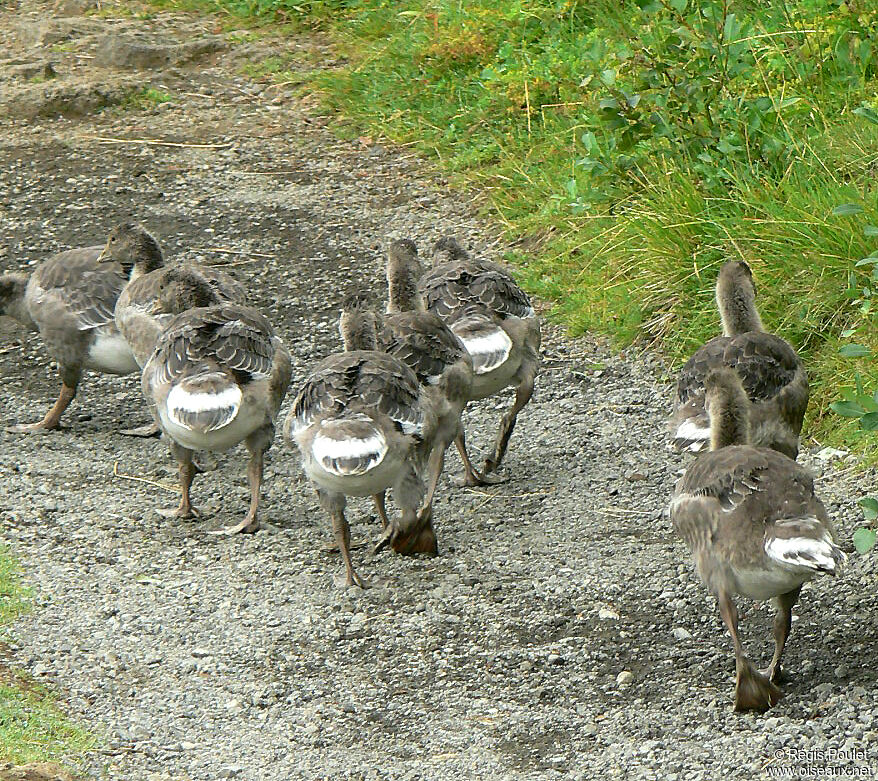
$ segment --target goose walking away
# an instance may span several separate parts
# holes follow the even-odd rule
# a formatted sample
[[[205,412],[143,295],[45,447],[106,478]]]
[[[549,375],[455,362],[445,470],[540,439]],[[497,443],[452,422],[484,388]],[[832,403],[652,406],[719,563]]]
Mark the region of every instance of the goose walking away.
[[[471,258],[453,237],[444,237],[434,245],[434,266],[421,279],[418,287],[426,310],[438,314],[461,341],[472,357],[474,376],[470,400],[484,399],[512,385],[516,392],[512,407],[502,418],[494,448],[480,472],[473,466],[467,451],[463,427],[455,442],[464,464],[466,485],[478,485],[497,481],[489,475],[501,465],[519,413],[531,399],[540,363],[539,350],[541,338],[540,323],[528,298],[505,269],[497,264]]]
[[[791,458],[773,449],[749,445],[751,405],[739,376],[730,367],[710,370],[704,379],[706,405],[710,421],[711,449],[690,465],[678,483],[669,510],[671,521],[691,551],[701,579],[718,600],[719,611],[731,635],[736,661],[735,710],[764,712],[780,699],[781,658],[791,629],[792,611],[804,583],[821,573],[836,574],[847,557],[835,543],[833,529],[822,502],[815,496],[812,475]],[[738,613],[733,599],[736,594],[761,601],[773,597],[778,608],[774,623],[775,652],[766,672],[758,672],[748,657],[738,636]]]
[[[437,427],[427,465],[427,492],[421,512],[428,516],[432,514],[433,500],[444,464],[445,452],[462,432],[461,415],[472,393],[473,379],[472,359],[461,341],[435,313],[425,311],[416,287],[424,269],[418,260],[416,245],[410,239],[393,241],[388,249],[386,273],[388,295],[386,313],[380,318],[378,332],[378,347],[402,361],[415,373],[421,386],[430,399],[437,418]],[[410,547],[416,552],[422,552],[424,546],[401,540],[404,552]]]
[[[809,397],[808,379],[803,363],[791,346],[783,339],[765,331],[755,304],[756,289],[750,267],[744,261],[729,261],[721,267],[716,286],[716,298],[724,332],[698,349],[682,368],[678,379],[672,427],[675,449],[682,451],[698,452],[707,448],[710,437],[710,427],[704,400],[704,378],[711,369],[723,366],[734,368],[740,376],[752,405],[750,420],[752,444],[770,447],[795,459],[798,455],[799,437]]]
[[[254,532],[260,527],[257,516],[263,472],[264,453],[272,446],[276,419],[291,378],[291,357],[266,318],[249,307],[221,301],[213,287],[199,273],[180,269],[171,283],[159,293],[159,310],[175,315],[158,338],[153,353],[143,368],[142,389],[155,419],[169,440],[171,451],[178,462],[182,497],[174,516],[185,518],[196,514],[190,500],[190,489],[197,470],[192,458],[195,450],[224,451],[244,442],[250,454],[248,477],[251,498],[248,512],[241,522],[225,529],[225,533]]]
[[[285,437],[301,451],[305,473],[315,487],[321,506],[331,517],[333,532],[345,564],[347,585],[367,586],[354,569],[350,553],[350,529],[345,514],[346,496],[371,496],[380,508],[387,488],[392,488],[394,501],[401,510],[400,516],[389,521],[376,552],[389,544],[404,548],[407,540],[431,553],[437,547],[430,518],[417,512],[426,492],[420,473],[422,452],[429,452],[437,423],[428,397],[422,394],[416,375],[399,359],[378,350],[374,318],[343,318],[341,326],[346,352],[328,356],[313,369],[297,396],[285,424]],[[351,311],[355,304],[346,301],[343,308]]]
[[[156,240],[140,226],[131,223],[118,226],[111,231],[106,245],[74,249],[60,253],[39,264],[32,273],[8,273],[0,276],[0,313],[11,316],[32,330],[37,330],[51,357],[58,363],[62,386],[57,401],[40,422],[9,427],[10,431],[21,433],[59,429],[62,415],[75,397],[83,372],[88,370],[117,375],[125,375],[137,371],[139,367],[127,343],[117,329],[114,319],[114,306],[127,282],[162,266],[162,255]]]

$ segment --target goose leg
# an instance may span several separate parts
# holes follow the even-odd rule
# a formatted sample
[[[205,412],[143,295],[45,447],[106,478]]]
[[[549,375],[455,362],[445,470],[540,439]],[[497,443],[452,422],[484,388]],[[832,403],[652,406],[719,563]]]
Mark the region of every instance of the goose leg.
[[[389,521],[386,508],[386,491],[382,491],[372,497],[382,525],[382,529],[386,529],[389,525]]]
[[[257,514],[263,477],[264,457],[264,449],[260,447],[250,447],[248,442],[248,447],[251,451],[251,456],[248,466],[248,481],[250,489],[250,504],[248,512],[241,522],[213,533],[231,535],[241,532],[246,533],[255,533],[260,527]]]
[[[448,442],[437,442],[432,451],[428,463],[428,482],[426,495],[423,504],[422,514],[427,512],[432,513],[432,505],[434,496],[444,464],[445,452]]]
[[[14,433],[26,433],[56,430],[60,428],[60,419],[76,395],[78,380],[71,385],[63,381],[59,396],[52,408],[46,414],[43,420],[30,424],[23,424],[7,427],[7,431]]]
[[[185,518],[197,517],[198,513],[191,503],[190,490],[197,469],[193,461],[193,451],[183,447],[171,440],[170,448],[179,465],[179,476],[181,491],[181,501],[179,506],[176,510],[168,511],[158,511],[163,515],[170,517]]]
[[[346,504],[345,496],[341,494],[330,493],[322,489],[318,489],[317,493],[321,504],[331,517],[333,533],[345,564],[346,572],[346,586],[356,585],[361,588],[367,588],[366,584],[354,570],[350,553],[350,529],[344,512]]]
[[[718,596],[719,610],[732,638],[736,661],[736,686],[734,707],[736,711],[747,711],[752,710],[760,712],[766,711],[780,700],[782,693],[770,680],[755,669],[748,658],[738,635],[738,612],[728,592],[721,590]]]
[[[534,372],[528,372],[523,378],[516,390],[516,396],[512,407],[502,419],[493,455],[485,461],[484,470],[485,474],[495,471],[501,463],[507,449],[508,443],[515,426],[518,414],[527,404],[533,395],[535,378]]]
[[[455,444],[464,465],[465,472],[464,477],[458,484],[465,486],[481,486],[503,482],[504,479],[496,476],[490,476],[475,469],[470,459],[466,448],[465,435],[462,426],[460,431],[455,439]]]
[[[775,640],[775,651],[771,662],[764,674],[772,682],[778,682],[781,678],[782,673],[781,664],[781,659],[791,627],[792,617],[792,609],[798,599],[801,590],[801,586],[776,598],[777,612],[775,618],[773,631]]]

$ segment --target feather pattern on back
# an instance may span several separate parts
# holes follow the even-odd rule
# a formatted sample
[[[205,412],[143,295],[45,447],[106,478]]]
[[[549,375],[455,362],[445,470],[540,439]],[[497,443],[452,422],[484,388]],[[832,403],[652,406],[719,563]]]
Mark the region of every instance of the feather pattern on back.
[[[378,337],[381,349],[400,360],[413,371],[421,384],[436,384],[448,366],[466,358],[468,352],[462,343],[437,315],[427,312],[402,312],[383,316]]]
[[[275,350],[272,341],[273,330],[265,317],[250,309],[234,304],[225,304],[216,306],[191,309],[175,317],[160,337],[156,345],[153,360],[156,367],[156,383],[173,382],[196,365],[210,361],[217,362],[232,371],[240,383],[247,383],[251,377],[266,378],[270,375]]]
[[[426,308],[451,323],[466,310],[476,306],[502,319],[507,317],[530,318],[536,314],[528,297],[503,268],[490,262],[469,260],[445,263],[435,266],[422,278],[419,286]]]
[[[397,359],[387,354],[371,351],[354,351],[330,356],[316,366],[293,403],[294,433],[312,424],[317,418],[335,415],[344,416],[348,409],[374,410],[387,415],[403,433],[420,437],[423,429],[423,416],[419,403],[419,388],[417,378],[411,370]]]
[[[128,280],[117,263],[97,261],[102,247],[91,247],[63,252],[42,263],[32,275],[28,288],[28,307],[34,310],[44,305],[60,305],[75,318],[79,330],[88,330],[113,322],[116,301]]]

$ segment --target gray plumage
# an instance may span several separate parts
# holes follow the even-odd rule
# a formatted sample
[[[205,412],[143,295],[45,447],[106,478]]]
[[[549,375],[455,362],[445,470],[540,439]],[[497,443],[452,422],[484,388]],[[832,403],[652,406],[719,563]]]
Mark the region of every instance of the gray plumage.
[[[252,532],[258,529],[257,514],[264,456],[273,439],[275,421],[291,378],[290,355],[265,317],[249,307],[231,303],[218,303],[205,307],[187,308],[173,317],[159,337],[152,354],[143,369],[142,388],[156,421],[170,441],[172,452],[179,462],[183,497],[175,515],[185,518],[193,514],[189,491],[195,471],[191,456],[195,450],[223,451],[244,441],[250,453],[248,476],[251,492],[250,508],[243,521],[227,530]],[[178,306],[184,307],[197,302],[200,295],[216,296],[214,291],[196,286],[191,289],[192,299],[176,293],[169,298]],[[167,297],[160,296],[160,302],[168,303]]]
[[[471,356],[474,374],[470,400],[486,398],[509,386],[516,388],[516,396],[512,407],[502,420],[492,454],[486,459],[482,473],[475,469],[468,457],[463,430],[455,440],[466,469],[465,483],[475,485],[491,482],[488,474],[498,468],[505,454],[518,414],[531,398],[535,379],[539,369],[540,324],[529,299],[502,266],[487,261],[474,259],[451,237],[444,237],[434,245],[434,257],[438,262],[421,278],[418,288],[425,309],[438,315],[461,341]]]
[[[808,378],[803,363],[789,344],[779,337],[765,332],[755,304],[756,289],[749,266],[742,261],[730,261],[723,266],[717,279],[716,298],[723,325],[723,335],[713,339],[697,350],[682,368],[678,378],[672,427],[675,448],[695,452],[708,448],[709,422],[704,405],[704,378],[711,369],[726,366],[736,370],[753,405],[750,414],[753,444],[773,448],[795,459],[798,453],[799,437],[809,396]]]
[[[114,310],[118,297],[130,279],[161,264],[161,254],[155,241],[141,226],[127,225],[114,228],[106,245],[69,250],[58,254],[39,264],[23,284],[23,274],[7,274],[0,278],[0,312],[11,315],[27,326],[38,330],[51,357],[59,364],[62,386],[58,400],[41,422],[17,426],[11,430],[21,432],[59,428],[61,417],[73,399],[83,372],[88,369],[104,373],[123,375],[139,370],[138,363],[114,323]]]
[[[373,496],[385,522],[384,493],[390,487],[402,515],[389,524],[376,550],[398,538],[403,539],[413,536],[422,526],[417,512],[424,494],[424,486],[419,474],[419,452],[434,436],[435,416],[412,371],[398,359],[376,350],[353,349],[375,341],[374,320],[359,318],[350,327],[342,326],[348,352],[332,355],[322,361],[314,368],[297,395],[285,423],[285,436],[300,449],[306,474],[315,487],[321,504],[331,517],[334,534],[344,560],[348,585],[366,586],[354,569],[350,555],[350,532],[345,514],[346,496]]]
[[[215,268],[186,264],[181,266],[164,267],[135,278],[124,289],[119,296],[114,309],[114,318],[119,331],[123,334],[140,366],[144,365],[152,353],[159,335],[173,316],[170,309],[160,300],[163,295],[186,295],[186,290],[200,283],[209,287],[216,297],[215,301],[202,301],[195,304],[201,306],[224,302],[244,304],[246,300],[246,291],[241,284],[224,272]]]
[[[697,458],[678,483],[669,510],[672,523],[693,554],[701,578],[718,600],[721,614],[730,632],[736,653],[737,681],[735,703],[736,710],[766,710],[782,696],[775,683],[780,678],[780,662],[791,624],[791,612],[803,584],[819,573],[835,573],[845,561],[845,554],[834,544],[834,533],[822,502],[815,496],[812,475],[786,455],[768,448],[748,444],[750,403],[739,377],[731,368],[712,369],[704,378],[713,449]],[[757,672],[746,656],[737,634],[737,613],[732,597],[737,594],[760,600],[775,598],[779,609],[775,623],[775,653],[766,675]]]
[[[386,314],[379,318],[377,340],[380,348],[405,363],[416,375],[423,391],[430,399],[437,418],[437,428],[429,452],[425,454],[428,478],[426,497],[420,515],[422,528],[417,539],[395,539],[392,543],[394,550],[401,552],[438,552],[438,545],[432,523],[432,506],[448,446],[462,434],[461,414],[473,393],[473,362],[465,346],[436,313],[424,311],[418,285],[423,273],[415,243],[408,239],[393,241],[388,248],[386,270],[388,292]]]

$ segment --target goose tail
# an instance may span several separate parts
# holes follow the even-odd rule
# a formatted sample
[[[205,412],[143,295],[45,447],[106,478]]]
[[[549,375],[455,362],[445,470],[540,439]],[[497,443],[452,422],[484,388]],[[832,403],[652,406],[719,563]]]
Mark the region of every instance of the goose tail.
[[[199,366],[188,372],[174,385],[167,397],[168,416],[176,424],[187,429],[201,433],[206,433],[220,429],[230,424],[235,418],[240,410],[243,396],[241,389],[231,374],[214,366]]]
[[[491,318],[483,315],[475,315],[462,318],[451,325],[451,329],[464,345],[472,358],[474,374],[483,375],[496,369],[505,363],[509,356],[513,346],[512,340],[503,328]]]
[[[311,449],[313,457],[325,471],[341,477],[362,475],[376,468],[384,459],[388,451],[388,445],[384,435],[371,419],[365,416],[358,416],[350,418],[339,418],[324,420],[313,438]]]

